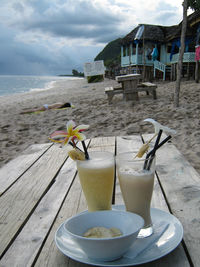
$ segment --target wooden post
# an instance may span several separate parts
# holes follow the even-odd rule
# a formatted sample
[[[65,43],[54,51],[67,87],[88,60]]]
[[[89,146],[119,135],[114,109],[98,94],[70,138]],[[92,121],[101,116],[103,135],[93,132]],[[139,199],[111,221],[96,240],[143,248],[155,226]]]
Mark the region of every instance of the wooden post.
[[[198,83],[199,83],[199,61],[196,61],[195,70],[195,82]]]
[[[144,39],[145,35],[145,26],[144,24],[143,38],[143,81],[145,81],[145,75],[146,77],[145,72],[146,72],[145,65],[145,43]]]
[[[170,77],[171,82],[173,79],[173,64],[171,64]]]
[[[173,80],[177,79],[176,78],[176,63],[174,64],[173,75]]]
[[[131,67],[132,61],[131,63],[132,49],[132,43],[130,43],[129,48],[129,74],[131,74]]]
[[[136,71],[138,74],[138,43],[136,43]]]
[[[187,65],[187,80],[191,79],[190,78],[190,62],[188,62]]]
[[[179,107],[179,98],[181,79],[181,75],[183,63],[183,59],[185,48],[185,39],[187,24],[187,14],[188,4],[188,0],[184,0],[182,6],[183,4],[183,19],[181,29],[181,45],[179,49],[179,57],[177,67],[177,73],[175,90],[174,97],[174,107]]]

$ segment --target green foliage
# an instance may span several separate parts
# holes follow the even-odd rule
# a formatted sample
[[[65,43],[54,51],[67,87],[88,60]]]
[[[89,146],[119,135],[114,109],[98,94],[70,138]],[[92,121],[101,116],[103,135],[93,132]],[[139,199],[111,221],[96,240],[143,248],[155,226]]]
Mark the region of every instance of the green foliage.
[[[73,69],[72,72],[73,76],[79,77],[83,77],[84,75],[85,74],[77,71],[78,70]]]
[[[88,83],[92,83],[99,82],[103,81],[104,77],[103,79],[103,75],[96,75],[92,76],[88,76],[87,79]]]
[[[200,0],[188,0],[188,9],[189,7],[194,10],[196,10],[194,11],[200,10]]]
[[[98,54],[94,60],[104,60],[104,65],[108,68],[118,64],[120,64],[121,45],[121,38],[119,38],[115,40],[108,43],[102,51]]]

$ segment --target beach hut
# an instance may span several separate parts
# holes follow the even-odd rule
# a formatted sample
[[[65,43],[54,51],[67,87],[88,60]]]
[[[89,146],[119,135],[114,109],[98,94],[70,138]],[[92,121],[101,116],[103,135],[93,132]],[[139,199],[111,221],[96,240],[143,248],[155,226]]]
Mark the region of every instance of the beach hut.
[[[179,25],[167,26],[144,24],[140,24],[122,39],[121,44],[121,74],[130,73],[143,73],[143,80],[151,80],[155,78],[169,79],[174,80],[176,76],[176,64],[178,63],[180,42],[181,30],[182,21]],[[187,77],[194,76],[195,60],[195,51],[196,47],[199,43],[200,27],[200,11],[197,11],[188,16],[188,20],[185,43],[185,52],[183,58],[183,76],[187,74]]]

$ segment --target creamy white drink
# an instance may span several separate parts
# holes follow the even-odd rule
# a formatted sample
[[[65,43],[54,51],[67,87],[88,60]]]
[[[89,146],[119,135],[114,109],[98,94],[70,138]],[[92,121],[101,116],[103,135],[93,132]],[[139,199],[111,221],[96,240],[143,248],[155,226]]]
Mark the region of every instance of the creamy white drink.
[[[134,152],[129,152],[120,154],[116,158],[117,168],[117,172],[121,190],[123,198],[126,208],[126,210],[131,212],[136,213],[144,219],[145,223],[144,227],[145,229],[150,228],[152,224],[150,212],[150,208],[152,195],[154,183],[154,179],[155,165],[153,161],[150,170],[144,170],[144,159],[134,159]],[[149,233],[152,233],[152,229],[151,229]]]
[[[154,173],[151,171],[141,170],[135,171],[133,168],[129,167],[123,166],[118,169],[118,175],[121,189],[126,208],[127,211],[133,212],[138,214],[143,217],[145,223],[144,227],[149,227],[147,226],[151,225],[150,206],[153,188],[154,182]]]

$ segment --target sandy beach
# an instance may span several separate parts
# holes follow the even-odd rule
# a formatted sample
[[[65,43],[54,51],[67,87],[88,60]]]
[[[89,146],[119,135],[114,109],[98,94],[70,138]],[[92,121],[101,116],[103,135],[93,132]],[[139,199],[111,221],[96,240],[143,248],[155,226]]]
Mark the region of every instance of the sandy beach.
[[[153,131],[151,124],[142,122],[146,118],[153,118],[162,124],[170,127],[176,130],[177,132],[172,141],[194,167],[200,173],[200,115],[200,84],[197,84],[193,81],[183,81],[181,85],[180,102],[180,107],[175,109],[173,105],[173,95],[175,86],[175,82],[155,82],[158,86],[157,93],[158,100],[153,100],[151,96],[147,96],[143,93],[140,93],[140,100],[138,103],[124,102],[121,95],[118,95],[113,98],[113,103],[109,106],[104,90],[106,86],[115,86],[117,83],[113,80],[107,79],[103,82],[90,84],[84,79],[70,81],[61,80],[55,84],[54,88],[45,91],[20,94],[0,97],[0,110],[1,114],[0,123],[0,168],[25,150],[28,146],[32,144],[49,142],[48,138],[50,133],[56,130],[65,129],[66,122],[71,119],[80,124],[90,124],[90,129],[87,133],[87,137],[122,135],[132,135],[140,133],[152,133]],[[44,104],[50,104],[63,101],[72,103],[75,107],[61,110],[49,110],[36,114],[19,114],[24,108],[31,108],[40,107]]]

